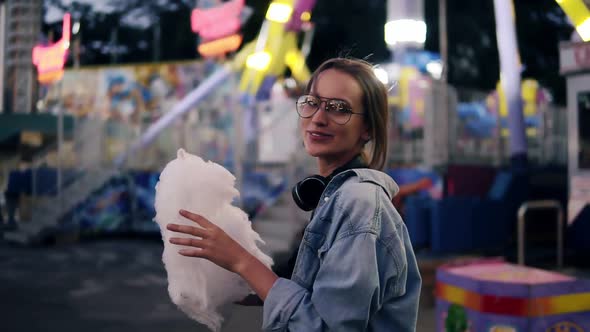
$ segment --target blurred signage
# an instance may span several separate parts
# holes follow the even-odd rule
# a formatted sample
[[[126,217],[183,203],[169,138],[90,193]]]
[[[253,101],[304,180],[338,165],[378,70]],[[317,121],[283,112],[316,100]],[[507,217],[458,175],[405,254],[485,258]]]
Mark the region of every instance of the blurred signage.
[[[33,48],[32,55],[33,64],[37,67],[38,75],[38,81],[43,84],[50,84],[59,80],[63,77],[65,64],[70,43],[70,33],[71,21],[70,14],[66,13],[63,19],[62,38],[57,42],[51,45],[38,45]]]
[[[202,43],[198,46],[198,50],[201,55],[207,57],[213,56],[220,55],[236,50],[240,45],[242,41],[242,36],[238,34],[233,34],[233,35],[216,40],[210,41],[211,42]]]
[[[565,74],[569,73],[582,71],[586,70],[590,70],[590,41],[585,43],[565,43],[560,46],[560,70],[561,74]]]
[[[37,66],[38,74],[38,80],[40,83],[47,84],[52,83],[61,79],[64,73],[63,68],[65,61],[66,51],[59,46],[57,47],[51,47],[44,50],[40,50],[41,52],[34,53],[33,58],[33,63]]]
[[[198,34],[202,40],[198,48],[199,53],[203,56],[208,57],[222,55],[236,50],[240,45],[242,40],[242,36],[238,34],[241,24],[240,16],[244,6],[244,0],[231,0],[219,6],[210,8],[198,8],[194,9],[191,15],[191,25],[192,31]]]

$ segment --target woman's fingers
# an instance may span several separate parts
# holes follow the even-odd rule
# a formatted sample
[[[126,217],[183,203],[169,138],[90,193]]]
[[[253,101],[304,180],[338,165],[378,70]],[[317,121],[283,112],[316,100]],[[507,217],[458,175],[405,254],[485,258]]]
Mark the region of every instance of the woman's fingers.
[[[243,265],[244,259],[249,259],[249,253],[237,242],[228,235],[222,229],[203,217],[185,210],[180,210],[179,214],[201,226],[197,226],[181,225],[172,223],[167,225],[167,229],[171,231],[194,236],[188,238],[172,237],[169,241],[170,243],[185,246],[177,252],[181,255],[191,257],[204,258],[221,267],[233,272],[237,271],[239,267]]]
[[[202,238],[206,238],[209,236],[209,232],[205,229],[203,229],[191,226],[175,224],[172,224],[172,223],[167,225],[167,229],[171,231],[192,235]]]
[[[173,244],[189,246],[200,248],[203,248],[204,244],[203,240],[194,238],[180,238],[172,237],[174,238],[170,238],[169,242]]]
[[[189,257],[206,258],[206,254],[200,249],[182,249],[178,251],[179,254],[183,256]]]
[[[189,246],[189,248],[183,248],[178,251],[182,256],[192,257],[207,258],[205,248],[206,244],[204,240],[200,239],[192,238],[180,238],[174,237],[169,239],[169,242],[173,244],[180,245]]]
[[[207,229],[216,227],[216,226],[205,218],[197,214],[185,210],[181,210],[180,209],[179,214],[188,219]]]

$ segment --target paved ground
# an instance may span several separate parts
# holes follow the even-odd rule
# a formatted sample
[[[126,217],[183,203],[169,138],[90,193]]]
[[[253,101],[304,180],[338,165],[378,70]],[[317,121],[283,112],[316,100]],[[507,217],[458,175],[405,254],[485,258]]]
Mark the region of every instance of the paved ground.
[[[0,243],[0,331],[7,332],[112,332],[151,331],[197,332],[209,330],[188,318],[173,305],[168,297],[166,274],[161,260],[162,246],[157,240],[109,239],[82,243],[38,248],[19,248]],[[261,308],[235,306],[224,328],[223,332],[239,332],[259,331],[261,324]],[[426,308],[421,311],[418,332],[434,331],[433,309]]]

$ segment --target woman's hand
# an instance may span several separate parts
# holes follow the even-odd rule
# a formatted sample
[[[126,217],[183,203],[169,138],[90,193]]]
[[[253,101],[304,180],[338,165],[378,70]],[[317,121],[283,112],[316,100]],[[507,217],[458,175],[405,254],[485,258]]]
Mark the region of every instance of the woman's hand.
[[[258,295],[260,299],[264,301],[270,289],[278,278],[271,269],[266,266],[217,226],[201,216],[181,209],[179,213],[186,218],[194,222],[203,228],[198,227],[173,224],[168,224],[167,229],[171,231],[191,235],[198,238],[181,238],[173,237],[168,241],[171,243],[190,247],[179,250],[179,252],[183,256],[204,258],[223,268],[240,275]]]
[[[228,235],[219,227],[201,216],[184,210],[180,210],[180,214],[184,217],[194,222],[203,228],[174,224],[168,224],[167,229],[171,231],[191,235],[198,238],[184,238],[172,237],[168,242],[189,247],[178,251],[182,256],[204,258],[225,269],[238,274],[245,268],[254,257],[237,242]]]

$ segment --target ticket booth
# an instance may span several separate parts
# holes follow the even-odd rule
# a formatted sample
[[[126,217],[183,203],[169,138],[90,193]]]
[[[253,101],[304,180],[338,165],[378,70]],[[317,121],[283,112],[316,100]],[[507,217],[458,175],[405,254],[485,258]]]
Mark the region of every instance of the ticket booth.
[[[569,187],[568,218],[568,225],[571,227],[582,228],[576,233],[589,235],[590,229],[590,96],[590,42],[569,42],[560,44],[560,73],[566,77],[567,89],[568,135],[568,165]]]

